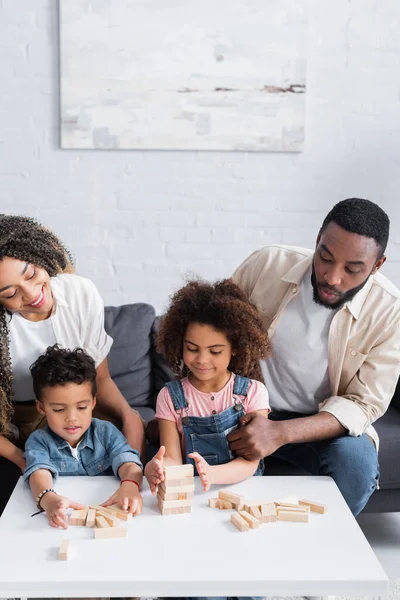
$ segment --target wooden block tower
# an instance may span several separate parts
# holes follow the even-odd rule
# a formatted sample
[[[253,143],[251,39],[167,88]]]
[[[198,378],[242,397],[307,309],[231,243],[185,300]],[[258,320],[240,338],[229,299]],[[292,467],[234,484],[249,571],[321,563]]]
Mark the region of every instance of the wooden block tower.
[[[164,468],[164,481],[158,485],[158,490],[157,497],[160,510],[163,515],[175,514],[191,512],[191,508],[194,491],[194,473],[193,464],[169,466]]]

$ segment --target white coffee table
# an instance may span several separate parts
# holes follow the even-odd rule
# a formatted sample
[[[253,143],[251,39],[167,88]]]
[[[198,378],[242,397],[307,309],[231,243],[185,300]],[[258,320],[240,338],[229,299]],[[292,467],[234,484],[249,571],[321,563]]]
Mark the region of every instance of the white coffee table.
[[[44,515],[30,516],[36,509],[28,487],[20,479],[0,521],[0,598],[21,597],[90,597],[191,596],[353,595],[388,596],[388,579],[333,481],[327,477],[253,477],[245,482],[227,487],[254,500],[276,500],[290,494],[328,504],[327,515],[312,514],[309,523],[288,523],[264,524],[258,529],[240,534],[230,522],[230,512],[207,508],[207,498],[217,496],[217,486],[204,495],[196,477],[196,491],[191,514],[160,516],[155,498],[145,486],[143,514],[128,524],[128,537],[123,539],[95,540],[91,529],[70,527],[67,532],[50,528]],[[117,481],[112,477],[61,477],[56,484],[57,491],[86,504],[97,504],[103,501],[116,489]],[[72,561],[60,562],[57,558],[60,540],[68,536],[76,548],[76,556]]]

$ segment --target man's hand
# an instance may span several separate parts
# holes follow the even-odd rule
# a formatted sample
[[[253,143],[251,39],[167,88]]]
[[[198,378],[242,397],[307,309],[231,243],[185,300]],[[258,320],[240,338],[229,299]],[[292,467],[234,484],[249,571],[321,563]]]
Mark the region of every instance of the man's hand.
[[[156,455],[147,464],[145,468],[144,474],[148,481],[150,488],[152,494],[155,495],[157,486],[164,478],[163,470],[164,464],[165,446],[161,446],[158,451]]]
[[[249,460],[259,460],[274,453],[279,448],[286,443],[283,434],[282,422],[270,420],[261,414],[255,413],[250,413],[240,418],[240,427],[227,436],[230,448],[235,454]]]
[[[134,483],[126,481],[122,483],[117,491],[106,501],[99,506],[106,507],[111,505],[118,504],[122,510],[126,510],[133,515],[138,515],[141,513],[142,509],[143,500],[137,485]]]
[[[68,525],[68,518],[65,511],[69,508],[78,510],[86,507],[79,503],[73,501],[65,497],[56,494],[52,492],[48,492],[39,503],[46,513],[49,523],[51,527],[67,529]]]
[[[202,456],[198,452],[194,452],[187,455],[195,461],[196,468],[205,492],[209,490],[212,483],[213,483],[212,476],[212,468]]]

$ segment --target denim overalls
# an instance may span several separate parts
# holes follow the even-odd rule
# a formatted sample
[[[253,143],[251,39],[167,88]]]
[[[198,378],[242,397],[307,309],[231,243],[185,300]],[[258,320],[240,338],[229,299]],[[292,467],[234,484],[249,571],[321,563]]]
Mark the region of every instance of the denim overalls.
[[[242,401],[247,395],[250,379],[236,374],[233,391],[235,404],[222,412],[205,417],[188,416],[188,406],[180,380],[175,380],[166,384],[176,411],[180,414],[186,449],[186,463],[194,464],[193,460],[188,458],[188,453],[197,452],[211,465],[216,465],[228,463],[235,457],[229,448],[226,436],[238,427],[240,417],[244,415]],[[255,475],[263,475],[263,464],[261,460]],[[237,600],[262,600],[262,597],[242,597]],[[201,600],[226,600],[226,597],[209,597]],[[197,600],[194,598],[188,598],[184,600]],[[198,474],[195,467],[195,474]]]

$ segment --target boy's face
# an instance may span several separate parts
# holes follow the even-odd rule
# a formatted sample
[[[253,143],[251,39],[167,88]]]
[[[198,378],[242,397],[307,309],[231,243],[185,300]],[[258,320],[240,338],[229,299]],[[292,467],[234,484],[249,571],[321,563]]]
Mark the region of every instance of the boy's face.
[[[63,385],[51,387],[47,386],[42,389],[40,401],[37,401],[37,409],[39,413],[46,416],[48,424],[51,430],[59,436],[64,439],[73,447],[77,445],[91,424],[93,410],[96,404],[96,400],[92,393],[92,386],[91,382],[85,382],[81,384],[69,383]]]

